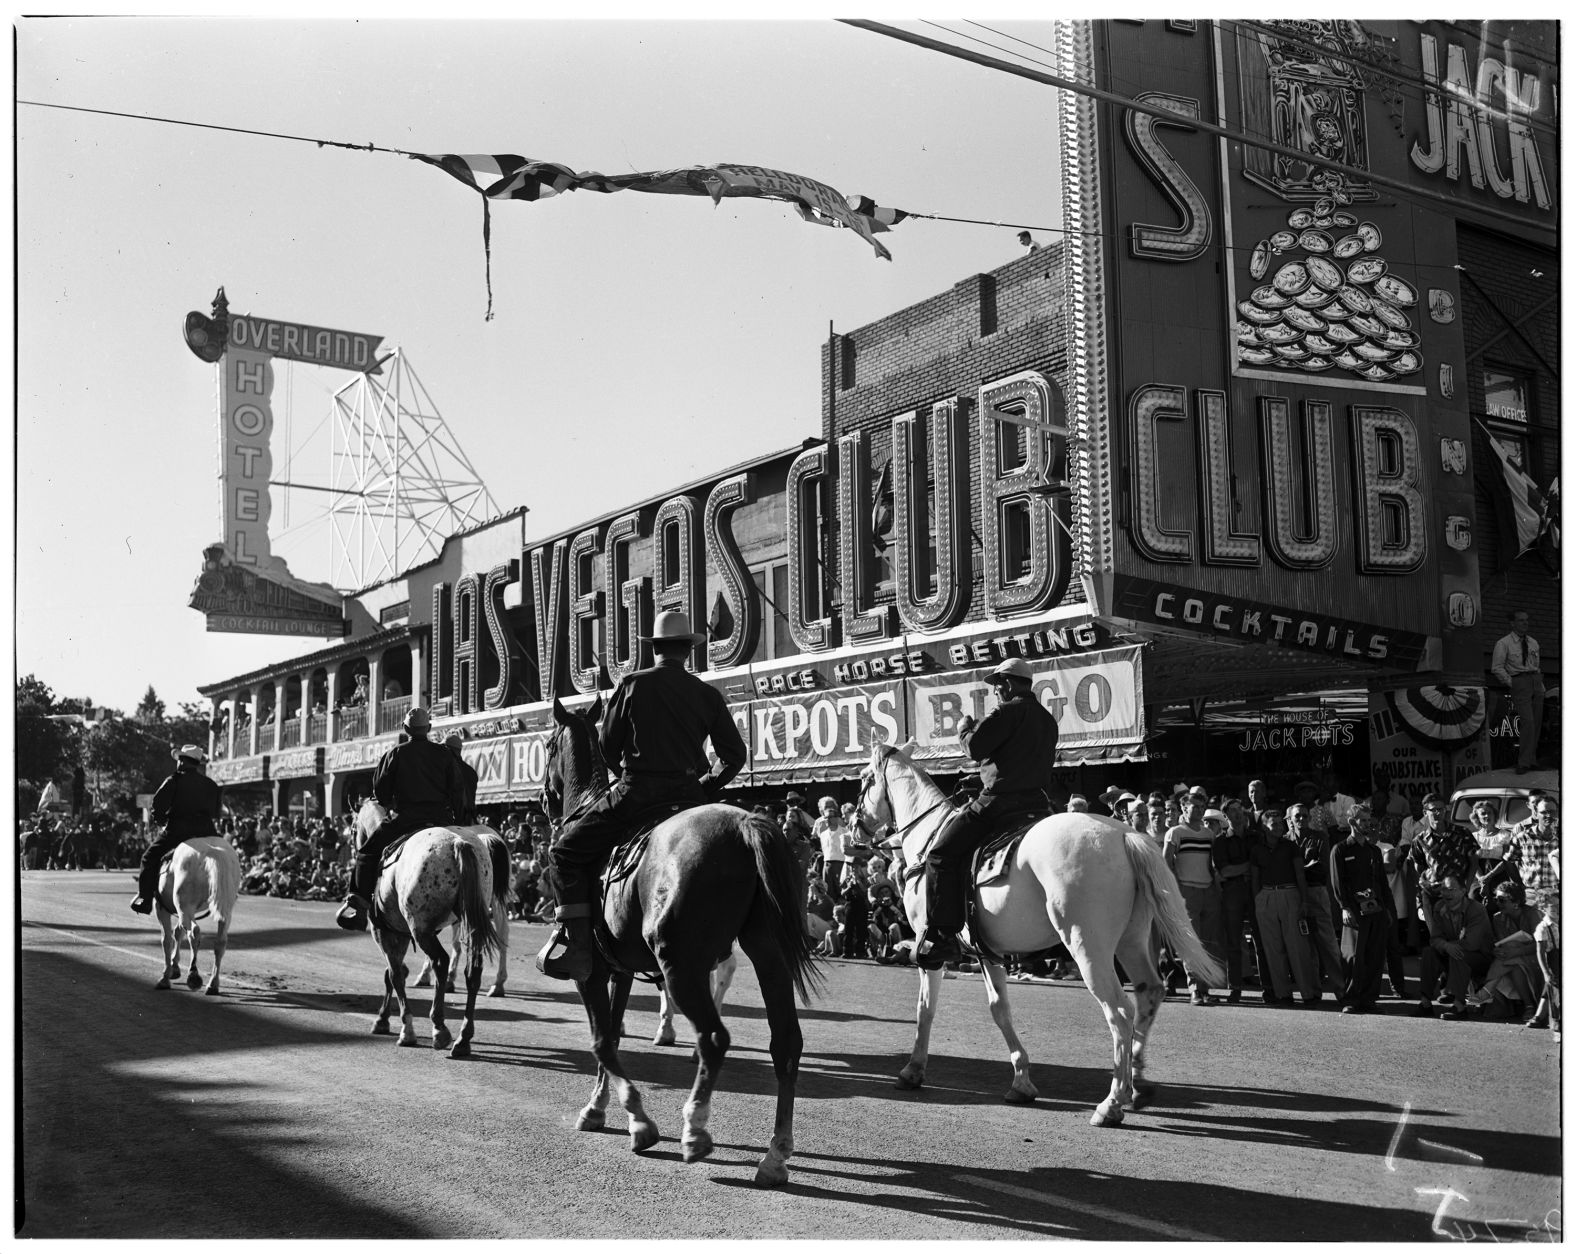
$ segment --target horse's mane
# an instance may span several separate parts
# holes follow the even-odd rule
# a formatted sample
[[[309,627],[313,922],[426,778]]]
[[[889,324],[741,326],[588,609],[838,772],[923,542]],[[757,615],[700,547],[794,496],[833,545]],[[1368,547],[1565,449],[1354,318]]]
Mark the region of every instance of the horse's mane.
[[[883,745],[878,747],[880,754],[895,758],[910,769],[917,778],[920,785],[940,795],[944,792],[918,761],[904,748],[890,745]]]

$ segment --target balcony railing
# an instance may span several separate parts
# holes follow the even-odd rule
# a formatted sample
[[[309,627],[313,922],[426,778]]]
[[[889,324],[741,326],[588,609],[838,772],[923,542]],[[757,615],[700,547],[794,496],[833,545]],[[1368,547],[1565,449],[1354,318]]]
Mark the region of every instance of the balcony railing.
[[[298,718],[284,720],[281,729],[281,748],[293,748],[302,745],[302,721]]]
[[[211,759],[220,760],[228,757],[227,735],[219,732],[214,738]]]
[[[327,713],[313,713],[307,717],[306,738],[306,744],[318,744],[325,743],[327,739]]]
[[[380,708],[380,726],[387,731],[395,730],[401,726],[411,707],[412,698],[408,696],[382,701]]]
[[[342,708],[338,713],[336,740],[346,740],[364,738],[368,733],[368,708],[364,706]]]

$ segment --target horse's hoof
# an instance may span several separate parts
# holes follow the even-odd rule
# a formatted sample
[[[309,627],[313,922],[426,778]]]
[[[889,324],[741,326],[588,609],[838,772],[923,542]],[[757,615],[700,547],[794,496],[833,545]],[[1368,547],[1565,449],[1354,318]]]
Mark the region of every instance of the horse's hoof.
[[[445,1027],[440,1026],[433,1032],[432,1045],[435,1050],[439,1050],[447,1048],[452,1044],[454,1039],[452,1033]]]
[[[489,998],[502,998],[506,996],[503,982],[499,982],[491,986],[485,995]]]
[[[152,987],[157,991],[171,989],[171,983],[168,977],[163,977]]]
[[[411,1047],[418,1044],[417,1036],[413,1029],[407,1028],[400,1033],[397,1043],[399,1047]]]
[[[631,1123],[629,1131],[632,1152],[639,1153],[651,1148],[659,1142],[660,1136],[656,1125],[651,1121]]]
[[[658,1030],[651,1043],[656,1046],[670,1046],[676,1044],[676,1035],[672,1025],[665,1025]]]
[[[702,1130],[684,1137],[681,1147],[683,1161],[687,1163],[698,1161],[709,1156],[713,1151],[713,1140],[708,1132]]]
[[[461,1039],[454,1044],[449,1054],[449,1058],[462,1060],[471,1058],[471,1046],[469,1040]]]
[[[924,1078],[922,1073],[914,1074],[906,1068],[898,1074],[895,1083],[895,1087],[901,1090],[917,1090],[923,1087]]]
[[[1092,1113],[1090,1120],[1091,1124],[1097,1127],[1118,1126],[1123,1122],[1124,1116],[1121,1106],[1109,1107],[1105,1102]]]
[[[1003,1101],[1012,1104],[1031,1104],[1037,1099],[1038,1095],[1037,1091],[1025,1091],[1010,1087],[1003,1095]]]
[[[601,1130],[605,1126],[606,1118],[604,1110],[591,1106],[586,1106],[578,1115],[575,1126],[576,1130],[585,1132]]]
[[[205,996],[214,996],[218,995],[220,990],[217,982],[212,982],[205,988]]]
[[[187,978],[185,982],[187,987],[194,990],[203,986],[203,982],[200,976],[196,972],[192,972]]]
[[[392,1033],[388,1019],[378,1019],[373,1024],[371,1030],[371,1034],[376,1035],[388,1035]]]
[[[1134,1086],[1134,1095],[1128,1107],[1133,1110],[1139,1110],[1151,1104],[1157,1095],[1157,1086],[1139,1084]]]
[[[789,1174],[785,1164],[764,1158],[757,1168],[754,1179],[756,1184],[765,1187],[780,1187],[786,1184],[789,1178]]]

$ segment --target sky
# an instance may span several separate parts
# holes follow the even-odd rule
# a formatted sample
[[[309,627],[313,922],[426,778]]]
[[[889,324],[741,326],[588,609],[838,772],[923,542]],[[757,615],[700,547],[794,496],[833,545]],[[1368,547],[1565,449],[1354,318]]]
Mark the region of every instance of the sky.
[[[140,116],[131,118],[16,105],[16,667],[63,695],[130,711],[150,684],[172,709],[208,684],[314,647],[308,638],[211,634],[188,602],[204,546],[220,539],[215,371],[185,348],[181,322],[225,287],[232,311],[379,335],[400,348],[502,510],[528,506],[528,540],[820,434],[820,349],[830,325],[849,331],[1020,255],[1019,224],[1052,241],[1060,221],[1055,89],[831,21],[280,21],[111,18],[17,19],[16,98]],[[883,262],[852,232],[805,225],[787,203],[580,192],[541,202],[492,205],[493,320],[487,321],[479,196],[438,170],[400,156],[234,132],[239,129],[432,153],[513,153],[611,174],[727,161],[784,169],[910,211],[1014,224],[1002,227],[910,219],[882,237],[894,258]],[[280,365],[274,391],[274,464],[296,482],[327,484],[331,395],[353,377],[321,367]],[[274,490],[274,549],[301,579],[330,578],[326,494]],[[1049,21],[948,25],[1049,64]],[[910,21],[906,27],[961,44],[964,38]]]

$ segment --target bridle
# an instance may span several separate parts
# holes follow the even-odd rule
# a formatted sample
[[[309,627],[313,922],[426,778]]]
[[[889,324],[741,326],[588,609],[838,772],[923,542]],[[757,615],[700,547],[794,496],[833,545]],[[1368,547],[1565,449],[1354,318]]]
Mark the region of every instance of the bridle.
[[[562,789],[555,791],[551,786],[550,776],[544,787],[544,795],[556,803],[560,816],[556,826],[560,831],[565,825],[579,818],[608,791],[605,782],[607,771],[596,736],[592,735],[590,739],[590,768],[593,779],[600,777],[604,782],[600,789],[593,788],[586,790],[576,807],[567,814],[563,813],[564,794]],[[549,762],[556,757],[560,760],[560,771],[562,775],[562,738],[570,730],[565,724],[558,724],[549,740],[548,753]]]
[[[945,796],[901,827],[893,830],[892,835],[901,843],[904,836],[926,818],[942,807],[953,802],[962,792],[961,788]],[[925,859],[940,830],[938,826],[913,862],[904,866],[900,882],[905,883],[923,874]],[[874,836],[864,822],[864,801],[876,778],[876,773],[872,772],[871,776],[862,786],[856,811],[856,818],[862,831],[869,835]],[[886,773],[891,753],[879,754],[879,773],[887,799],[887,809],[891,812],[890,793],[890,783]]]

